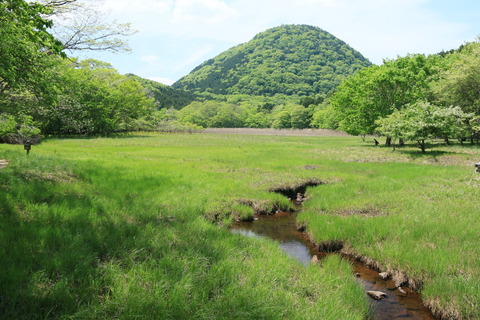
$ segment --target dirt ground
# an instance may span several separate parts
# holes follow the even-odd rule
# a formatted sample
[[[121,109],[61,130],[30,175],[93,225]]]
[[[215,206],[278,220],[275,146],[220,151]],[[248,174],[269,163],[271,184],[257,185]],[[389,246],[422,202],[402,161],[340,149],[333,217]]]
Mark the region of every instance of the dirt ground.
[[[1,169],[7,166],[8,164],[8,162],[6,160],[2,159],[0,159],[0,169]]]
[[[291,136],[348,136],[348,134],[344,132],[340,131],[323,129],[276,129],[240,128],[208,128],[201,132],[211,134],[233,134],[256,135],[268,135]]]

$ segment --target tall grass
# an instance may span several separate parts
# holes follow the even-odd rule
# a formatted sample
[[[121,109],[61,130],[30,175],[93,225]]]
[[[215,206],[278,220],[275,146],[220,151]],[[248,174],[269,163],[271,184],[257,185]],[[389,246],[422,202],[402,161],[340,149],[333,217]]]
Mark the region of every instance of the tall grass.
[[[480,176],[474,172],[473,164],[480,158],[479,147],[437,145],[434,151],[424,154],[410,146],[395,150],[363,143],[356,137],[294,137],[241,135],[177,134],[115,137],[108,139],[51,139],[34,148],[28,157],[15,146],[0,145],[0,158],[8,158],[10,165],[0,171],[0,256],[4,272],[0,273],[0,313],[2,317],[19,319],[78,318],[238,319],[364,319],[367,313],[365,297],[352,277],[347,263],[332,257],[320,266],[304,267],[289,259],[271,240],[246,238],[229,232],[225,226],[234,218],[247,218],[253,211],[247,204],[268,210],[288,206],[284,198],[267,190],[314,179],[328,183],[308,190],[303,213],[298,217],[316,241],[341,240],[360,254],[377,261],[401,282],[403,273],[415,280],[428,304],[452,318],[480,318],[479,221],[478,217]]]
[[[358,253],[379,262],[383,270],[391,272],[398,283],[406,280],[404,274],[421,290],[425,300],[438,315],[451,318],[480,319],[480,289],[478,259],[480,252],[478,245],[480,224],[478,217],[479,200],[477,196],[480,178],[473,170],[474,159],[479,157],[479,150],[475,148],[444,147],[442,152],[424,156],[417,156],[414,151],[408,149],[393,153],[380,149],[374,151],[378,155],[382,151],[389,160],[369,155],[367,161],[350,162],[340,161],[335,164],[337,170],[348,173],[341,182],[310,190],[311,199],[305,206],[305,211],[299,218],[317,242],[332,240],[344,241]],[[404,157],[411,154],[410,159]]]
[[[331,261],[320,267],[306,268],[287,257],[274,242],[264,239],[252,239],[233,234],[221,225],[230,219],[227,213],[217,225],[208,220],[209,214],[220,206],[244,199],[260,202],[266,207],[287,203],[280,195],[268,193],[271,186],[309,177],[311,173],[297,174],[304,169],[290,171],[290,162],[270,157],[282,155],[284,143],[296,145],[295,141],[200,135],[152,135],[144,137],[121,137],[110,139],[51,139],[34,148],[28,157],[16,146],[0,146],[0,158],[8,158],[10,165],[0,171],[0,258],[2,262],[0,277],[0,317],[7,319],[85,318],[112,319],[152,318],[159,319],[295,319],[363,319],[367,312],[365,297],[351,275],[345,262]],[[234,207],[246,216],[251,212],[237,203]]]

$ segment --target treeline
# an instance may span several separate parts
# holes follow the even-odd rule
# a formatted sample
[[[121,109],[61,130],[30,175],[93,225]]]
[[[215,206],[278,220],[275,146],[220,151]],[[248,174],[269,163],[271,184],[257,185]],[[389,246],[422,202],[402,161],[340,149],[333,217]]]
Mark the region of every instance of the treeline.
[[[193,100],[193,96],[148,80],[131,75],[120,75],[110,64],[95,60],[80,61],[66,56],[64,50],[99,50],[120,51],[126,49],[124,43],[115,37],[129,33],[127,25],[96,25],[86,29],[74,24],[70,26],[62,25],[59,37],[66,39],[62,41],[52,34],[55,30],[52,16],[66,14],[72,16],[89,14],[82,18],[92,18],[93,11],[83,3],[78,3],[74,0],[64,1],[45,0],[41,3],[18,0],[0,1],[0,142],[21,143],[27,140],[34,141],[38,139],[39,134],[47,135],[70,134],[108,134],[114,132],[136,130],[143,125],[142,119],[159,109],[174,106],[179,108],[188,104]],[[102,36],[96,35],[97,30]]]
[[[401,145],[406,141],[415,141],[424,152],[428,140],[441,138],[447,143],[456,138],[461,142],[479,143],[480,135],[480,43],[474,42],[462,45],[459,49],[428,56],[416,54],[385,61],[381,66],[371,66],[363,69],[343,81],[332,94],[307,97],[286,97],[282,100],[276,99],[264,99],[262,103],[258,98],[244,99],[238,95],[215,97],[215,101],[195,102],[177,112],[170,112],[170,118],[183,123],[206,127],[299,128],[314,128],[339,129],[353,135],[361,135],[378,134],[386,137],[386,144]]]
[[[474,42],[462,46],[457,50],[430,56],[418,55],[411,55],[393,60],[385,61],[383,65],[365,68],[343,82],[329,100],[328,106],[318,118],[320,128],[334,128],[343,130],[354,135],[364,135],[377,133],[387,137],[387,144],[397,142],[401,145],[405,140],[416,141],[424,152],[426,139],[442,138],[447,144],[451,139],[468,140],[479,143],[480,134],[480,43]]]
[[[5,142],[20,142],[26,137],[41,133],[45,135],[56,134],[106,134],[117,131],[131,130],[134,125],[134,120],[153,112],[156,106],[154,100],[139,82],[129,77],[121,75],[107,63],[94,60],[79,61],[51,56],[45,56],[45,65],[41,75],[41,87],[30,88],[26,86],[5,88],[0,97],[0,104],[2,112],[0,116],[0,134]]]
[[[302,98],[279,95],[272,97],[241,95],[217,95],[203,94],[190,104],[179,110],[172,108],[160,110],[137,121],[144,125],[143,130],[160,130],[164,127],[170,127],[179,126],[196,130],[204,128],[270,128],[285,129],[292,128],[296,129],[313,128],[317,127],[315,116],[318,110],[322,108],[324,99],[320,96],[315,99],[307,97]]]

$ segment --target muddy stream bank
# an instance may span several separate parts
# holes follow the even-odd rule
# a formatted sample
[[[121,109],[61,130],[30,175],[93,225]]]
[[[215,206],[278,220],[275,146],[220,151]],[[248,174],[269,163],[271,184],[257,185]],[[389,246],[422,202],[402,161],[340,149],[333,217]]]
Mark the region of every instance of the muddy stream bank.
[[[347,256],[342,256],[353,264],[353,276],[364,286],[366,296],[368,291],[379,291],[384,293],[388,296],[381,300],[370,299],[372,314],[371,318],[376,320],[399,319],[423,319],[434,320],[435,318],[429,310],[424,306],[420,295],[406,287],[402,287],[403,293],[399,291],[392,280],[385,280],[380,276],[378,272],[368,267],[359,261]],[[250,237],[267,237],[277,241],[282,249],[289,255],[305,265],[312,263],[312,259],[321,259],[329,254],[339,254],[318,251],[318,247],[313,244],[304,233],[297,230],[296,219],[299,212],[283,212],[272,215],[257,215],[254,222],[236,222],[231,231]]]

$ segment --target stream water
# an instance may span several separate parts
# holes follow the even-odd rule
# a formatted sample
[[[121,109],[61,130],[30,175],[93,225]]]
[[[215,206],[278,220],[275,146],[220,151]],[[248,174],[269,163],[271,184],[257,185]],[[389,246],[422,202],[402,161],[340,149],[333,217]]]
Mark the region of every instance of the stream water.
[[[343,257],[352,261],[353,267],[353,273],[357,275],[358,279],[362,284],[366,291],[372,290],[381,291],[387,294],[386,298],[382,300],[375,300],[370,298],[372,307],[372,319],[378,320],[397,319],[435,319],[431,313],[423,304],[419,294],[407,288],[403,288],[407,294],[402,294],[391,280],[383,280],[375,270],[369,268],[360,262],[348,257]],[[268,237],[277,241],[282,249],[289,255],[296,259],[304,265],[308,265],[311,261],[315,254],[320,259],[328,254],[324,252],[319,252],[302,232],[297,231],[296,224],[297,212],[291,213],[278,213],[274,215],[261,215],[256,217],[257,220],[252,222],[237,222],[231,231],[251,237]]]

